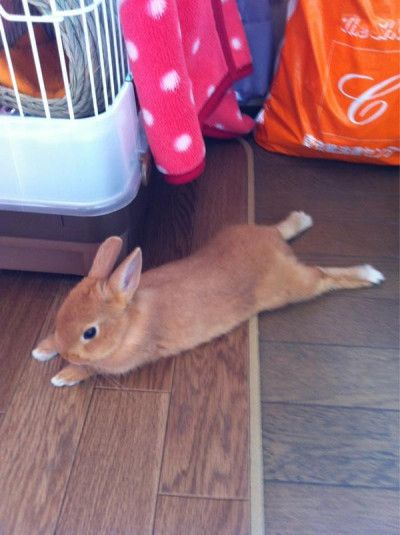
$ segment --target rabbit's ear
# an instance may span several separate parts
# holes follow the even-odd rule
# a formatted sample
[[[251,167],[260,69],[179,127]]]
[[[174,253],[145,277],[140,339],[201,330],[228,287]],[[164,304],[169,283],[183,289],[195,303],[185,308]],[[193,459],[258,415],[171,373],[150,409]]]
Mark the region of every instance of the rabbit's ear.
[[[112,290],[118,294],[122,294],[128,302],[130,301],[134,294],[139,284],[142,267],[142,253],[140,248],[136,248],[120,265],[114,272],[109,279],[109,284]]]
[[[90,270],[88,276],[101,279],[106,278],[109,276],[121,251],[122,245],[122,239],[116,236],[112,236],[104,241],[100,246],[97,252]]]

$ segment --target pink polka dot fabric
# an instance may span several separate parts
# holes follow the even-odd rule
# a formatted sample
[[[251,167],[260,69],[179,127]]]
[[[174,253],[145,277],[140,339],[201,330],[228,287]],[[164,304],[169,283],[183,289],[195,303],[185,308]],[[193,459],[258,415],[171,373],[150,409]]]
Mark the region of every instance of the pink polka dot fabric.
[[[234,93],[230,88],[235,81],[251,72],[251,58],[245,34],[235,0],[122,0],[120,7],[120,16],[131,68],[141,108],[147,136],[157,167],[169,183],[182,184],[197,178],[205,168],[205,148],[203,135],[225,138],[234,137],[250,132],[255,124],[251,118],[241,113]]]

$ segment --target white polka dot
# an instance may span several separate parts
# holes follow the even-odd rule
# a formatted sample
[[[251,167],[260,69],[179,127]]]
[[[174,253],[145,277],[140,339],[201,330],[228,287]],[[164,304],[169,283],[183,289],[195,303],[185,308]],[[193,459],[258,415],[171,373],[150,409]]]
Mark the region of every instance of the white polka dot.
[[[225,128],[223,124],[219,123],[215,123],[214,127],[215,125],[215,129],[216,128],[220,130],[224,130]]]
[[[157,169],[162,173],[164,174],[168,174],[167,170],[163,167],[159,165],[156,165]]]
[[[242,44],[241,40],[237,37],[233,37],[231,40],[231,44],[233,49],[236,50],[240,50],[242,48]]]
[[[243,119],[242,114],[240,110],[238,110],[237,113],[237,117],[240,121],[241,120]]]
[[[200,47],[200,38],[198,38],[193,42],[192,49],[192,55],[198,54],[197,53]]]
[[[157,19],[161,18],[164,13],[166,9],[166,4],[167,6],[166,0],[149,0],[147,7],[148,14],[153,18]]]
[[[148,110],[144,108],[142,109],[143,119],[146,124],[146,125],[151,126],[154,124],[154,118],[151,112]]]
[[[188,134],[182,134],[182,135],[176,138],[174,142],[174,147],[176,151],[181,152],[185,152],[189,148],[192,143],[192,139],[190,135]]]
[[[210,97],[215,91],[215,87],[214,85],[210,85],[207,90],[207,96]]]
[[[178,86],[180,82],[180,79],[179,75],[176,70],[172,70],[168,72],[161,78],[160,85],[162,90],[165,91],[174,91]]]
[[[129,57],[133,62],[137,61],[139,54],[137,47],[132,41],[127,41],[126,43],[126,47]]]
[[[262,124],[264,121],[264,109],[261,109],[257,115],[256,118],[256,122],[260,124]]]

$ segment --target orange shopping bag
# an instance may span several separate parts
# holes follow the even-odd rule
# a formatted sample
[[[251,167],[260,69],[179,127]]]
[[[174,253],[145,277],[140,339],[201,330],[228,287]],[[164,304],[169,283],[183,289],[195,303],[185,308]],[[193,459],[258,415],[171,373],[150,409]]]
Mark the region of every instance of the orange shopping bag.
[[[256,141],[266,149],[291,155],[383,164],[400,165],[400,0],[290,0],[288,10],[288,19],[282,51],[275,77],[256,130]]]

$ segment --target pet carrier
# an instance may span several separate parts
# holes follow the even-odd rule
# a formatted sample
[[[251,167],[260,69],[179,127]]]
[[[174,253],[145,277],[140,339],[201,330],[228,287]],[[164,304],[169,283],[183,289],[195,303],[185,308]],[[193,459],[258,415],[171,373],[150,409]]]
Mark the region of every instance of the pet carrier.
[[[136,110],[133,84],[129,77],[127,63],[115,0],[0,0],[0,268],[37,270],[84,274],[100,241],[111,234],[119,234],[126,240],[134,238],[133,222],[139,212],[137,205],[143,195],[138,196],[142,170],[141,159],[146,152],[146,144]]]

